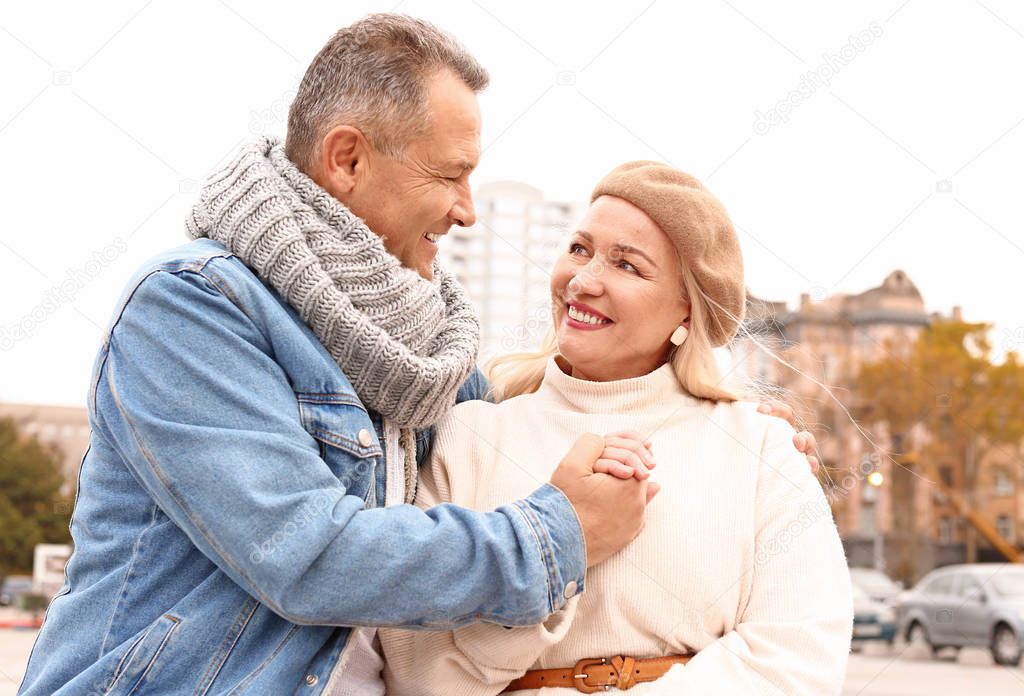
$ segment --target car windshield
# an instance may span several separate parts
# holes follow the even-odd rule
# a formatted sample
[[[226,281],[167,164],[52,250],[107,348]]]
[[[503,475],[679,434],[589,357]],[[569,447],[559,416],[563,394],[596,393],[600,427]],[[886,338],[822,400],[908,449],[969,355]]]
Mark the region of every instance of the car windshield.
[[[1024,598],[1024,571],[1012,570],[997,573],[988,579],[988,584],[997,595],[1006,598]]]
[[[877,570],[853,570],[852,575],[855,583],[869,593],[881,593],[890,592],[896,589],[894,583],[887,577]]]
[[[852,591],[855,602],[864,603],[870,603],[871,599],[864,589],[863,589],[855,583],[852,586]]]

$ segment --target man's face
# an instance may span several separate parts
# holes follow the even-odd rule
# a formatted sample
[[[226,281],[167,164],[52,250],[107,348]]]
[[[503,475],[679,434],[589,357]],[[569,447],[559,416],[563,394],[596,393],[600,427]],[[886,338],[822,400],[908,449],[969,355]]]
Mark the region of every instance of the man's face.
[[[391,159],[372,149],[367,153],[362,171],[345,202],[354,213],[363,219],[371,230],[382,237],[386,249],[404,265],[428,279],[433,279],[433,262],[438,250],[437,238],[447,233],[452,225],[470,226],[475,223],[475,213],[470,193],[469,175],[476,168],[480,155],[480,112],[475,93],[450,72],[442,72],[427,80],[432,120],[432,131],[409,144],[402,159]]]

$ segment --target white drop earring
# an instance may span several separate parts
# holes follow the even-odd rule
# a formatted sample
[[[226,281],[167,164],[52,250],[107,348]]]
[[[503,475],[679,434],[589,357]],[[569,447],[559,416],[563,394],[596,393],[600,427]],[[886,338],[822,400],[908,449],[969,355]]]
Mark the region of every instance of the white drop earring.
[[[688,335],[688,329],[684,326],[678,326],[674,331],[670,337],[670,342],[674,345],[678,346],[684,343]]]

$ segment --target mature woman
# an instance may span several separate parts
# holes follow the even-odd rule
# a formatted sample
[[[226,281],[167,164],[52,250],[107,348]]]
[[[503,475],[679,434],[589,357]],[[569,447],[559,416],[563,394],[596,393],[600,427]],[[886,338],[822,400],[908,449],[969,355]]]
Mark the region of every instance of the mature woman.
[[[563,452],[583,433],[621,433],[604,441],[604,467],[631,465],[644,477],[647,469],[636,460],[655,455],[661,492],[648,507],[644,532],[622,552],[587,572],[585,591],[539,626],[513,628],[481,623],[448,633],[380,630],[386,661],[385,676],[390,694],[496,694],[504,690],[545,696],[635,687],[637,694],[839,694],[853,627],[851,590],[844,554],[824,494],[804,459],[792,446],[793,429],[782,420],[762,414],[737,391],[726,388],[711,351],[736,334],[745,300],[742,262],[735,232],[722,205],[693,177],[656,162],[632,162],[613,170],[594,190],[590,209],[554,269],[551,280],[556,351],[504,359],[492,375],[500,403],[469,402],[456,407],[439,426],[431,461],[422,474],[416,504],[426,507],[449,501],[487,511],[523,496],[550,477],[545,461],[532,456],[536,451]],[[624,428],[640,432],[648,447],[638,446]],[[463,549],[437,549],[437,554],[463,554]]]

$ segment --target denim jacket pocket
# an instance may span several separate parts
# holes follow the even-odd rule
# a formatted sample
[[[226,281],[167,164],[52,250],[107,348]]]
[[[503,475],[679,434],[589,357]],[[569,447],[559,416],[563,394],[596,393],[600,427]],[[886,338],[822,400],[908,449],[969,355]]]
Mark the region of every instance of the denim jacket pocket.
[[[128,650],[118,666],[111,685],[105,694],[115,696],[145,693],[142,689],[153,674],[154,668],[168,643],[181,622],[179,618],[170,614],[165,614],[149,626],[143,634]],[[150,685],[157,688],[157,682]]]
[[[320,445],[320,455],[345,488],[348,495],[354,495],[367,500],[373,488],[374,476],[377,458],[383,458],[383,451],[369,416],[363,407],[353,402],[353,397],[341,394],[333,395],[297,393],[301,421],[304,428]]]

